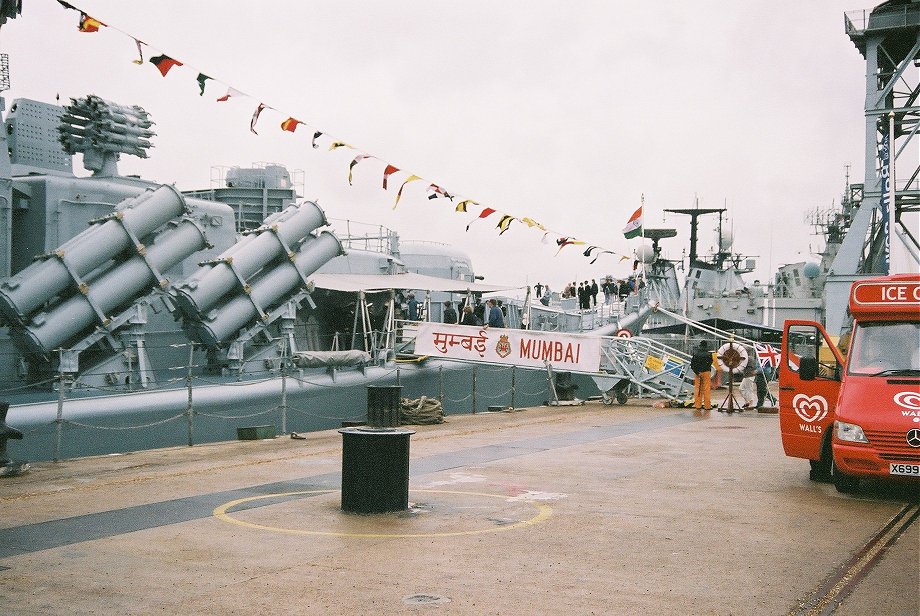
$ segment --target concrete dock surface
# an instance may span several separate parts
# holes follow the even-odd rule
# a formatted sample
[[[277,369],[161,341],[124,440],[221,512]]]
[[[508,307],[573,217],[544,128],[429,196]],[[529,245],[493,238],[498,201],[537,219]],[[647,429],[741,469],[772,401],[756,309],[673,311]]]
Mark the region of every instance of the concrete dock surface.
[[[647,399],[620,406],[590,402],[583,406],[543,407],[473,415],[450,415],[445,424],[412,427],[409,510],[371,516],[342,512],[340,506],[342,438],[336,430],[261,441],[244,441],[36,464],[23,476],[0,479],[0,613],[12,615],[79,614],[777,614],[908,615],[920,613],[920,524],[915,485],[867,484],[858,496],[839,495],[832,485],[808,481],[808,462],[783,455],[776,415],[657,408]]]

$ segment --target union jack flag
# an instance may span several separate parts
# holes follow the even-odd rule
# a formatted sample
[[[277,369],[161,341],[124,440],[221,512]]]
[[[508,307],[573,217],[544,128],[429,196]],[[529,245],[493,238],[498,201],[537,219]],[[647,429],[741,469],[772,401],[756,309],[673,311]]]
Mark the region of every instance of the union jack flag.
[[[781,353],[770,344],[766,344],[754,343],[754,346],[757,358],[760,364],[764,368],[770,367],[773,368],[778,368],[781,360]]]

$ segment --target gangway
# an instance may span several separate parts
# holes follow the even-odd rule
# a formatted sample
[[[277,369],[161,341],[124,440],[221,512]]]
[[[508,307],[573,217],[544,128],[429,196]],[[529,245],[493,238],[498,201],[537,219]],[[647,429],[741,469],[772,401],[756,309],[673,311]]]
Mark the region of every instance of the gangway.
[[[694,374],[690,368],[691,355],[654,339],[641,336],[631,336],[623,329],[619,336],[596,336],[600,341],[600,360],[598,370],[589,372],[569,369],[565,372],[589,376],[601,391],[604,404],[612,404],[613,400],[625,405],[630,395],[641,395],[646,393],[683,405],[694,397]],[[677,313],[673,313],[658,307],[659,311],[718,340],[731,341],[751,349],[749,356],[754,356],[753,341],[695,321]],[[417,354],[415,340],[419,332],[415,323],[402,322],[398,328],[402,333],[403,351],[413,355]],[[489,364],[497,361],[464,356],[461,351],[459,355],[444,355],[443,360]],[[499,365],[518,365],[532,369],[536,367],[531,363],[516,364],[507,349]],[[560,366],[548,362],[544,365],[550,379],[560,370]],[[487,328],[480,328],[479,335],[485,343]],[[454,346],[444,346],[443,353],[448,353]],[[584,337],[591,334],[571,334],[575,337]],[[535,329],[534,335],[544,334]],[[502,330],[496,336],[508,337],[501,334]]]
[[[590,375],[600,390],[605,404],[612,404],[613,399],[622,404],[626,403],[631,385],[640,392],[646,391],[679,404],[692,397],[694,376],[689,367],[690,355],[652,339],[641,337],[602,337],[600,373]]]

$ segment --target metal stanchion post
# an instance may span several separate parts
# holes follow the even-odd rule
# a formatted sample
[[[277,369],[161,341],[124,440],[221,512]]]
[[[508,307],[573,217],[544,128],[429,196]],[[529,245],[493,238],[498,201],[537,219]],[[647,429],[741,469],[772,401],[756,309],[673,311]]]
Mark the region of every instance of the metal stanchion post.
[[[472,372],[471,402],[472,408],[472,413],[476,415],[476,390],[477,372],[478,366],[474,365]]]
[[[194,343],[189,343],[189,359],[187,373],[187,390],[188,394],[187,399],[187,424],[188,446],[193,446],[193,403],[192,375],[194,347]]]
[[[443,366],[439,366],[439,400],[443,409],[444,399],[444,393]]]
[[[516,382],[516,366],[512,366],[511,392],[511,408],[514,409],[516,408],[515,398]]]
[[[59,393],[56,420],[56,437],[53,461],[59,463],[62,441],[63,407],[65,396],[66,379],[63,364],[63,350],[59,349]]]
[[[281,434],[287,434],[287,400],[286,385],[287,363],[287,349],[286,338],[282,348],[281,365]]]

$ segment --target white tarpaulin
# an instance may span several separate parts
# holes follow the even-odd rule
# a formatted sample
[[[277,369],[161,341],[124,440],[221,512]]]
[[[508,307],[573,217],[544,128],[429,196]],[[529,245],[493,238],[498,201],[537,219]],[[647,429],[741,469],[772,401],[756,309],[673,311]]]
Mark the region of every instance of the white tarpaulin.
[[[555,370],[568,370],[584,372],[598,372],[600,363],[600,336],[564,334],[532,330],[502,329],[484,327],[424,322],[419,322],[415,344],[415,353],[420,355],[541,368],[548,362]]]
[[[310,277],[317,288],[340,291],[352,292],[367,291],[383,291],[392,289],[405,290],[426,290],[459,293],[476,292],[483,293],[519,289],[524,286],[490,285],[472,282],[434,277],[415,273],[401,273],[390,275],[358,274],[315,274]]]

